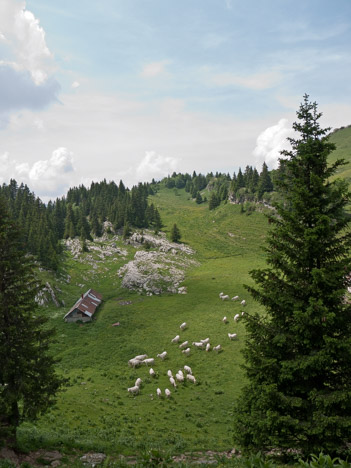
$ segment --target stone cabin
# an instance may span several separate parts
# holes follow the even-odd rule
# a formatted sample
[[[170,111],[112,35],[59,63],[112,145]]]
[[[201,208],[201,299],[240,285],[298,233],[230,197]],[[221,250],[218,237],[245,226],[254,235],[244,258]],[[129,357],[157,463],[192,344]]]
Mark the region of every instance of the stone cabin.
[[[94,290],[90,288],[86,293],[81,296],[66,315],[64,317],[65,322],[74,322],[79,321],[86,322],[91,321],[94,314],[97,308],[102,301],[102,295]]]

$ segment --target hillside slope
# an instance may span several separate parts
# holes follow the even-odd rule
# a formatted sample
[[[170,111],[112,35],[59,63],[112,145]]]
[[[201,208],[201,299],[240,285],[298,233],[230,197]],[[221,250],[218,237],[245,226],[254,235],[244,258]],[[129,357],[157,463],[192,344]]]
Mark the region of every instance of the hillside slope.
[[[100,248],[75,258],[71,251],[66,252],[66,269],[54,286],[61,290],[60,299],[64,301],[65,307],[47,307],[46,312],[57,331],[57,340],[52,351],[60,358],[59,371],[70,378],[70,386],[59,396],[57,405],[35,425],[25,424],[18,430],[22,446],[65,445],[110,452],[134,453],[152,445],[175,452],[198,449],[228,450],[233,447],[231,418],[234,400],[243,382],[242,358],[240,351],[244,342],[244,329],[242,323],[233,321],[233,316],[243,310],[238,302],[219,300],[219,292],[247,299],[246,314],[256,306],[245,291],[243,284],[250,282],[249,270],[263,264],[262,246],[268,224],[262,213],[255,212],[248,216],[237,205],[226,204],[210,212],[207,205],[196,205],[183,190],[175,191],[164,189],[151,198],[160,211],[167,233],[175,221],[180,229],[183,241],[195,250],[194,259],[197,263],[187,269],[184,285],[188,294],[141,295],[122,288],[118,270],[128,261],[133,259],[137,250],[133,244],[124,244],[121,238],[109,239],[116,250],[108,255],[101,254],[107,241],[101,242]],[[88,324],[64,323],[63,317],[79,296],[90,287],[103,294],[104,301],[94,321]],[[186,364],[191,367],[197,380],[196,386],[189,382],[172,387],[167,374],[169,368],[174,374]],[[143,352],[155,358],[156,379],[151,378],[146,365],[134,370],[128,366],[128,360]],[[212,346],[221,344],[223,351],[219,353],[195,349],[191,343],[209,337]],[[190,343],[191,353],[187,358],[171,340],[177,334]],[[143,380],[140,394],[134,397],[127,392],[127,388],[133,386],[137,376]],[[156,388],[171,389],[173,397],[157,399]],[[155,356],[165,350],[169,353],[164,362]],[[229,341],[228,332],[239,334],[236,341]],[[183,333],[178,327],[184,320],[189,325]],[[223,315],[228,317],[229,324],[222,323]],[[111,326],[119,321],[120,326]]]

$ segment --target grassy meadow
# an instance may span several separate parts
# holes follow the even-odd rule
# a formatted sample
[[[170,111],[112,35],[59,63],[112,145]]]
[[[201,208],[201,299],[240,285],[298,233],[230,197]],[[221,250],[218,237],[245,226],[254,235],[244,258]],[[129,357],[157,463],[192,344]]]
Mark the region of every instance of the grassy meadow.
[[[169,232],[174,222],[179,226],[184,242],[196,250],[195,258],[200,263],[187,271],[185,284],[189,294],[153,296],[140,295],[121,288],[121,280],[117,274],[118,268],[134,256],[135,250],[132,246],[119,243],[129,252],[126,258],[113,256],[93,266],[73,259],[70,254],[66,254],[65,270],[55,284],[61,289],[60,299],[65,301],[66,307],[49,307],[45,310],[58,334],[52,351],[61,359],[57,369],[70,380],[68,386],[58,397],[57,405],[34,424],[23,424],[19,430],[19,439],[23,448],[50,446],[73,447],[85,450],[100,450],[110,453],[132,454],[153,447],[178,453],[187,450],[225,450],[233,448],[232,421],[235,399],[244,382],[241,351],[244,341],[244,325],[233,321],[233,316],[243,308],[238,302],[219,300],[219,292],[247,299],[246,312],[257,308],[242,285],[251,281],[248,273],[251,269],[264,264],[263,244],[268,223],[262,213],[255,212],[248,216],[240,211],[240,207],[227,203],[210,213],[207,204],[196,205],[183,190],[162,190],[151,198],[159,209],[165,225],[164,230]],[[102,293],[104,301],[91,324],[64,323],[63,317],[82,292],[90,287]],[[190,356],[186,357],[171,340],[178,333],[182,340],[197,341],[209,337],[212,345],[222,344],[223,351],[219,353],[192,348]],[[166,370],[171,369],[174,374],[186,364],[190,366],[197,380],[196,384],[185,382],[172,389]],[[147,366],[132,370],[127,364],[129,359],[144,352],[155,359],[156,378],[150,378]],[[134,397],[127,392],[127,388],[133,386],[137,376],[143,380],[139,396]],[[156,387],[171,389],[172,395],[170,399],[156,397]],[[164,362],[155,357],[165,349],[169,356]],[[229,341],[227,333],[237,332],[237,341]],[[181,332],[178,327],[185,320],[189,328]],[[221,322],[225,314],[229,320],[228,325]],[[119,327],[111,325],[120,321]],[[68,284],[66,274],[71,276]]]

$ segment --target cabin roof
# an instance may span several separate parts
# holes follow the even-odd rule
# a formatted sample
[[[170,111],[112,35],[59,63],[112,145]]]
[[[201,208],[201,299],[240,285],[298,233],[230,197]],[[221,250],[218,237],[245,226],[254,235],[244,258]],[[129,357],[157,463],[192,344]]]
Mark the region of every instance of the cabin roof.
[[[69,311],[64,317],[65,318],[70,314],[76,309],[80,310],[82,312],[86,315],[91,318],[99,305],[102,301],[102,295],[93,289],[89,289],[88,291],[79,298]]]

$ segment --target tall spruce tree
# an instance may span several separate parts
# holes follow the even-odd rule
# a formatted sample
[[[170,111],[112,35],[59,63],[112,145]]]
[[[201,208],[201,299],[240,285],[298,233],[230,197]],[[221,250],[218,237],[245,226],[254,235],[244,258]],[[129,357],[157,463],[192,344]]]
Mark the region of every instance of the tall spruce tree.
[[[304,455],[321,451],[337,454],[345,449],[351,433],[351,306],[345,299],[346,288],[350,283],[348,276],[351,270],[350,252],[351,240],[344,208],[349,199],[348,189],[341,181],[329,179],[344,162],[340,160],[328,167],[327,157],[335,146],[328,141],[328,129],[321,129],[319,121],[321,115],[317,110],[317,103],[310,103],[306,94],[297,114],[298,120],[292,127],[299,133],[299,139],[290,139],[292,150],[282,152],[287,159],[279,161],[285,167],[279,184],[283,200],[269,217],[272,227],[267,238],[267,268],[250,272],[256,286],[247,288],[255,299],[265,307],[265,313],[245,314],[247,337],[244,353],[246,361],[245,367],[248,380],[236,405],[234,432],[237,440],[246,449],[266,449],[276,447],[286,452],[290,449],[297,449]]]
[[[35,298],[38,288],[31,261],[25,254],[20,241],[21,237],[19,229],[11,219],[4,200],[0,196],[0,364],[0,441],[15,442],[17,428],[22,421],[34,419],[51,405],[55,399],[55,395],[64,381],[55,374],[55,360],[48,351],[53,331],[43,326],[46,320],[38,311]]]

